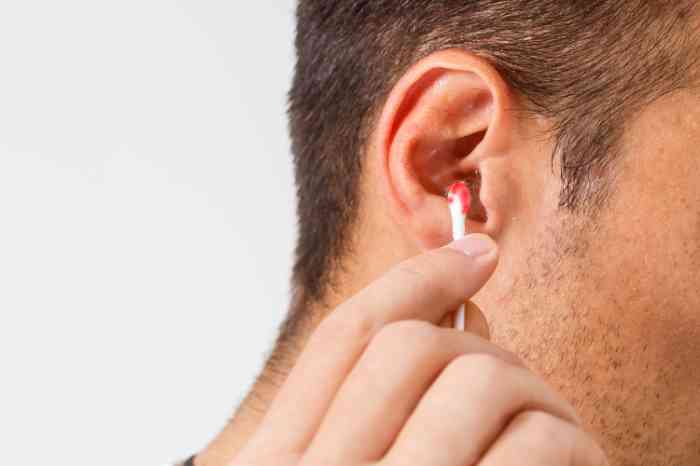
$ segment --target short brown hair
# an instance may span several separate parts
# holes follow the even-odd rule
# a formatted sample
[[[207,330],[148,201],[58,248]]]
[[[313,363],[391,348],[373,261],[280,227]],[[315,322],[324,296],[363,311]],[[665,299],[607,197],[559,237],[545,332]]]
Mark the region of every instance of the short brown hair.
[[[293,277],[298,302],[293,306],[280,338],[292,333],[304,303],[321,300],[342,257],[347,253],[349,232],[358,212],[358,181],[362,171],[364,146],[374,118],[395,82],[411,64],[437,50],[452,48],[467,49],[486,58],[498,69],[508,84],[525,98],[529,111],[552,119],[555,154],[564,186],[560,201],[561,208],[574,209],[603,198],[600,180],[617,153],[625,122],[639,109],[660,96],[689,85],[696,54],[692,48],[694,0],[298,0],[296,46],[298,62],[290,94],[289,116],[297,186],[299,233]]]

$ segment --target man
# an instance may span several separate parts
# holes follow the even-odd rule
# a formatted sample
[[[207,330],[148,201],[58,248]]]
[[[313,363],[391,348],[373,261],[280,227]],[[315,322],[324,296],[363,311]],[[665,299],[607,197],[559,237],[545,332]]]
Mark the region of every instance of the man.
[[[373,463],[393,465],[693,465],[700,464],[700,292],[696,284],[700,267],[700,97],[697,92],[699,44],[694,0],[648,0],[300,0],[298,8],[297,69],[290,97],[290,118],[298,188],[299,240],[294,274],[295,298],[271,358],[229,425],[194,461],[195,465],[355,465]],[[456,180],[468,180],[476,197],[467,226],[474,235],[452,245],[445,189]],[[478,307],[470,305],[468,333],[449,328],[451,312],[469,297]]]

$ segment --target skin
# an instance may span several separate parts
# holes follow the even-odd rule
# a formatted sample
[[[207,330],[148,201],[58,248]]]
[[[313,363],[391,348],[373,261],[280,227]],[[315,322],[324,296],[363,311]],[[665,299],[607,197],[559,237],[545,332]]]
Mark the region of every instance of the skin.
[[[666,466],[700,464],[700,370],[700,293],[696,285],[700,268],[700,159],[693,148],[700,147],[700,103],[694,90],[677,91],[650,104],[627,123],[621,156],[607,175],[611,187],[606,205],[587,215],[565,212],[558,208],[561,179],[551,165],[552,142],[543,137],[550,122],[535,118],[517,118],[522,102],[486,62],[469,54],[451,53],[428,57],[407,73],[392,92],[373,132],[362,187],[362,211],[354,234],[353,255],[336,279],[340,286],[312,311],[318,318],[282,355],[274,373],[263,374],[232,422],[198,458],[198,465],[337,464],[379,463],[388,464],[502,465],[605,464],[599,446],[611,465]],[[497,243],[500,257],[497,268],[483,288],[473,269],[459,276],[460,265],[438,264],[434,250],[449,242],[449,220],[446,201],[438,195],[439,189],[476,168],[482,173],[481,200],[488,214],[488,222],[470,222],[469,231],[488,234]],[[430,322],[419,329],[394,325],[376,342],[364,332],[347,341],[370,342],[365,354],[352,344],[336,350],[323,323],[341,315],[351,330],[369,308],[407,320]],[[437,327],[460,300],[473,297],[490,329],[490,342]],[[417,295],[439,285],[395,286],[415,278],[396,276],[396,264],[416,255],[415,275],[426,279],[447,270],[451,273],[438,279],[440,290],[451,290],[457,279],[470,286],[453,302]],[[310,410],[323,428],[308,428],[295,457],[286,446],[273,458],[263,458],[259,432],[280,441],[300,429],[294,422]],[[445,357],[438,349],[425,347],[436,382],[426,382],[412,357],[427,339],[444,348],[452,338],[459,349]],[[485,138],[465,155],[449,142],[487,129]],[[313,377],[307,369],[285,377],[297,363],[336,368],[335,376]],[[353,383],[355,387],[333,406],[320,400],[317,391],[343,394],[335,389]],[[511,404],[525,397],[553,400],[532,411]],[[487,421],[505,413],[515,421],[502,431]],[[268,417],[261,425],[263,415],[293,404],[296,415]],[[349,359],[366,368],[364,380],[348,372]],[[449,69],[435,82],[420,81],[428,70]],[[313,399],[296,400],[284,392],[307,391],[315,386]],[[396,407],[402,398],[430,400],[422,411],[419,404]],[[414,372],[395,372],[404,358],[413,363]],[[405,107],[407,92],[422,84],[410,108]],[[482,450],[464,452],[475,439],[485,439]],[[483,325],[472,322],[468,330],[486,337]],[[563,457],[577,451],[581,461],[567,464]],[[394,304],[397,300],[413,310],[402,314]],[[420,412],[429,413],[410,423],[408,415]],[[481,385],[491,389],[475,394],[469,387]],[[476,409],[481,422],[469,423],[468,418]],[[530,380],[530,386],[496,380]],[[472,355],[490,353],[487,364]],[[497,368],[487,366],[496,360],[505,363]],[[366,431],[360,443],[354,436]]]
[[[513,238],[527,238],[519,252],[513,247],[503,273],[481,293],[480,305],[501,311],[491,318],[494,341],[517,352],[530,366],[572,402],[590,430],[596,433],[614,465],[660,465],[699,464],[700,444],[697,425],[700,418],[700,376],[696,369],[700,360],[698,275],[700,271],[699,186],[696,179],[700,166],[693,148],[700,142],[699,113],[694,109],[697,96],[685,91],[655,102],[637,118],[625,137],[625,157],[617,170],[614,193],[593,224],[550,210],[541,226],[523,223],[513,234]]]
[[[571,464],[591,466],[606,464],[603,452],[583,430],[573,407],[511,354],[473,333],[439,327],[447,314],[481,287],[496,267],[498,253],[496,244],[485,235],[472,235],[465,240],[404,262],[335,310],[317,329],[252,437],[232,461],[233,465],[400,465],[409,464],[493,466],[507,464]],[[523,462],[519,459],[522,448],[533,448],[531,456]]]

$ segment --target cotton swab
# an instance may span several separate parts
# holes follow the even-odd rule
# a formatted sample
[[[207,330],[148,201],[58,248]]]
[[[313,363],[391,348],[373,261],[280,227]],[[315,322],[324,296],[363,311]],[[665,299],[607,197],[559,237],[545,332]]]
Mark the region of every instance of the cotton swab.
[[[465,182],[460,181],[451,185],[448,192],[448,201],[452,222],[452,230],[453,240],[457,240],[466,236],[466,218],[471,205],[471,194]],[[465,330],[465,306],[463,303],[457,312],[454,327],[460,330]]]

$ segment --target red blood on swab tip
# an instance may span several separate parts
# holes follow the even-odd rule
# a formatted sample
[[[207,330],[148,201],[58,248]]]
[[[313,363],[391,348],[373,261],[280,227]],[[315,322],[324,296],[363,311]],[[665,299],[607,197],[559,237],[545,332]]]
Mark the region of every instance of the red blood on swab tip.
[[[448,198],[448,202],[452,203],[458,199],[460,201],[464,215],[468,214],[471,204],[471,195],[468,187],[464,181],[460,181],[455,183],[450,186]]]

